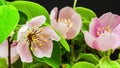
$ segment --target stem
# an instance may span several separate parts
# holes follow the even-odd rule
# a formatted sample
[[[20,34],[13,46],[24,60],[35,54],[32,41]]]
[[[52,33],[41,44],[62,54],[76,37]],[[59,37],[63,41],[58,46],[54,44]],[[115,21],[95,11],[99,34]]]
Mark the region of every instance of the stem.
[[[71,47],[71,60],[72,58],[71,63],[73,65],[75,60],[74,51],[74,41],[72,39],[72,43],[70,47]]]
[[[13,39],[11,40],[10,41],[11,37],[8,37],[8,68],[11,68],[11,46]]]
[[[77,3],[77,0],[74,0],[73,8],[75,8]]]

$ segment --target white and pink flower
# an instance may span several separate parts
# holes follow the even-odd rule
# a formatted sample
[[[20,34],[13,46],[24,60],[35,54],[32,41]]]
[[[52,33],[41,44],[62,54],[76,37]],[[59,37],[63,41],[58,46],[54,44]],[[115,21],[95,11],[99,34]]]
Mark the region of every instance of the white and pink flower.
[[[53,43],[52,40],[59,41],[60,39],[60,38],[54,31],[54,30],[49,27],[46,26],[42,27],[42,24],[44,24],[46,20],[46,17],[42,15],[40,16],[38,16],[34,18],[27,23],[19,30],[18,35],[18,40],[19,42],[17,46],[17,51],[20,56],[20,57],[23,63],[24,62],[31,62],[33,61],[31,53],[29,49],[30,48],[34,55],[39,58],[45,57],[49,57],[47,58],[51,57],[53,47]]]
[[[85,40],[88,46],[90,46],[92,48],[102,51],[107,51],[111,49],[113,49],[113,50],[119,47],[120,43],[120,16],[119,16],[115,14],[111,14],[113,13],[109,12],[104,14],[99,18],[93,18],[91,24],[90,22],[89,31],[90,32],[84,31]]]
[[[8,41],[6,39],[0,46],[0,58],[4,58],[8,59]],[[11,63],[13,63],[17,61],[19,57],[18,52],[17,54],[16,48],[17,42],[13,42],[11,45]]]
[[[51,25],[66,39],[74,39],[72,38],[76,37],[80,30],[82,26],[82,21],[80,16],[75,10],[70,7],[66,7],[61,9],[59,13],[58,20],[57,18],[58,8],[57,7],[53,9],[50,14],[51,21]]]

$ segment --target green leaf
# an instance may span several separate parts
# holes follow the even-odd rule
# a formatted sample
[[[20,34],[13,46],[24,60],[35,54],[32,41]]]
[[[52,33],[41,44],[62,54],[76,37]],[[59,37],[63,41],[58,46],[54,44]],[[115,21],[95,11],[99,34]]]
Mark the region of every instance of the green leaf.
[[[0,58],[0,68],[7,68],[8,67],[6,58]]]
[[[103,57],[99,62],[99,64],[100,68],[120,68],[119,62],[118,64],[116,61],[114,61],[110,60],[109,57]]]
[[[120,59],[115,60],[118,61],[116,62],[120,64]]]
[[[57,30],[53,28],[56,33],[61,37],[60,42],[65,49],[69,52],[70,52],[70,49],[69,45],[65,39]]]
[[[82,31],[88,31],[89,29],[89,27],[90,21],[83,21]]]
[[[75,10],[78,11],[76,12],[80,14],[84,22],[85,21],[91,21],[92,18],[96,17],[96,14],[91,10],[87,8],[81,7],[76,7]]]
[[[22,63],[20,57],[16,62],[12,64],[12,67],[15,68],[22,68]]]
[[[69,45],[65,39],[61,36],[61,38],[60,42],[65,49],[69,52],[70,52],[70,48]]]
[[[86,53],[81,53],[79,54],[80,58],[81,59],[85,59],[85,60],[90,62],[94,64],[98,64],[99,62],[98,56],[97,58],[95,55]]]
[[[68,64],[67,63],[65,68],[72,68],[72,65]]]
[[[20,19],[18,24],[21,25],[26,24],[26,23],[28,19],[28,18],[23,12],[19,11]]]
[[[46,9],[42,6],[36,3],[28,1],[15,1],[11,3],[20,11],[27,15],[28,19],[29,20],[34,17],[42,15],[45,15],[47,19],[46,22],[49,23],[50,23],[50,20],[49,15]]]
[[[95,68],[95,65],[91,64],[93,63],[83,62],[79,62],[75,64],[74,64],[72,68]]]
[[[0,6],[3,5],[7,4],[6,3],[5,0],[0,0]]]
[[[17,9],[13,6],[9,4],[9,5],[0,6],[0,44],[6,39],[15,28],[19,20],[19,14]]]

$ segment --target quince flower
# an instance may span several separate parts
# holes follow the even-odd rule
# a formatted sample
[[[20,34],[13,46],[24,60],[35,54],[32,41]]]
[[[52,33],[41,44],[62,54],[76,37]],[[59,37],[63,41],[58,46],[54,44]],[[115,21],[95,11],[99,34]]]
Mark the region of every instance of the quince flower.
[[[8,41],[6,39],[0,46],[0,58],[4,58],[8,59]],[[19,57],[18,52],[17,54],[16,48],[17,42],[13,42],[11,46],[11,63],[14,63],[16,60],[17,62],[17,60]]]
[[[59,15],[57,20],[58,7],[57,9],[57,7],[53,9],[50,14],[51,21],[51,25],[59,32],[60,32],[61,35],[66,39],[74,39],[72,38],[76,37],[80,30],[82,25],[82,21],[80,15],[78,13],[77,14],[75,10],[70,7],[66,7],[60,10]]]
[[[47,58],[51,57],[52,49],[53,49],[53,45],[52,40],[59,41],[60,39],[60,38],[54,31],[54,30],[49,27],[45,26],[47,27],[43,26],[45,27],[41,27],[43,23],[44,24],[46,20],[46,17],[42,15],[40,16],[38,16],[34,18],[27,23],[19,30],[18,35],[18,42],[19,40],[17,47],[17,51],[20,56],[22,62],[31,62],[33,61],[31,53],[29,49],[30,48],[34,55],[39,58],[45,57],[49,57]]]
[[[115,14],[111,14],[113,13],[109,12],[104,14],[99,18],[93,18],[91,24],[90,22],[89,31],[90,32],[84,31],[85,40],[88,46],[90,46],[92,48],[103,51],[107,51],[111,49],[113,49],[113,50],[119,47],[120,43],[120,16],[119,16]]]

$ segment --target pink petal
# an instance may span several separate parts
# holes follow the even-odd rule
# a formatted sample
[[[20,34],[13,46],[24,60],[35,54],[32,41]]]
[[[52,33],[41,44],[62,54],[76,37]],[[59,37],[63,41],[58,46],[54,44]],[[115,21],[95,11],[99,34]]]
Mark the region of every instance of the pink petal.
[[[6,39],[3,43],[3,44],[0,45],[0,57],[6,58],[7,60],[8,56],[8,41]],[[19,56],[17,53],[16,48],[17,47],[12,45],[14,45],[14,41],[11,46],[12,46],[11,49],[11,63],[13,63],[18,60]]]
[[[101,25],[98,20],[98,18],[93,18],[91,23],[90,24],[89,28],[90,34],[94,36],[95,37],[97,37],[97,28],[100,28],[101,26]]]
[[[65,7],[61,9],[59,14],[59,18],[66,19],[70,18],[75,12],[76,14],[76,12],[73,8],[69,7]]]
[[[8,55],[8,41],[6,39],[0,46],[0,57],[7,57]]]
[[[120,24],[111,32],[114,33],[116,36],[117,34],[117,36],[120,40]]]
[[[18,40],[17,38],[18,42],[21,38],[21,37],[26,36],[26,35],[28,31],[28,26],[26,25],[24,25],[19,29],[18,34]]]
[[[106,51],[112,49],[113,49],[114,46],[116,42],[116,40],[115,36],[108,32],[105,32],[105,33],[99,36],[93,43],[93,48],[98,49],[96,50]]]
[[[71,21],[72,27],[68,30],[67,35],[67,39],[71,39],[77,36],[80,31],[80,30],[82,26],[82,21],[80,15],[76,13],[74,13],[71,18]]]
[[[51,23],[52,27],[56,28],[58,25],[57,21],[55,19],[51,19]]]
[[[11,63],[14,63],[18,60],[19,56],[17,52],[17,46],[18,42],[13,42],[11,46]]]
[[[84,31],[84,35],[85,39],[86,42],[89,47],[93,48],[93,45],[92,47],[93,43],[93,42],[95,39],[91,34],[86,31]]]
[[[110,26],[112,30],[113,29],[120,23],[120,16],[119,16],[115,14],[111,14],[113,13],[109,12],[104,14],[100,17],[99,21],[102,25],[103,26],[105,27]]]
[[[40,16],[35,17],[31,20],[29,20],[31,21],[27,23],[28,27],[31,28],[37,28],[41,26],[41,25],[45,23],[46,19],[46,17],[42,15]]]
[[[50,17],[51,19],[55,19],[56,21],[57,17],[58,9],[56,6],[55,9],[54,7],[50,13]]]
[[[49,35],[49,36],[52,40],[59,41],[60,39],[60,37],[56,34],[54,30],[49,27],[44,27],[44,32],[42,33]]]
[[[50,58],[52,53],[53,48],[53,44],[51,40],[48,41],[45,43],[46,42],[42,43],[42,46],[37,47],[37,50],[33,51],[33,54],[37,57],[39,58],[46,57]],[[34,49],[34,48],[33,47],[33,49]]]
[[[119,47],[120,45],[120,24],[111,32],[115,35],[117,42],[117,43],[114,48],[115,49]]]
[[[33,60],[32,61],[32,56],[29,49],[28,45],[30,45],[28,43],[24,41],[20,41],[17,46],[17,51],[20,56],[22,62],[32,62]]]

